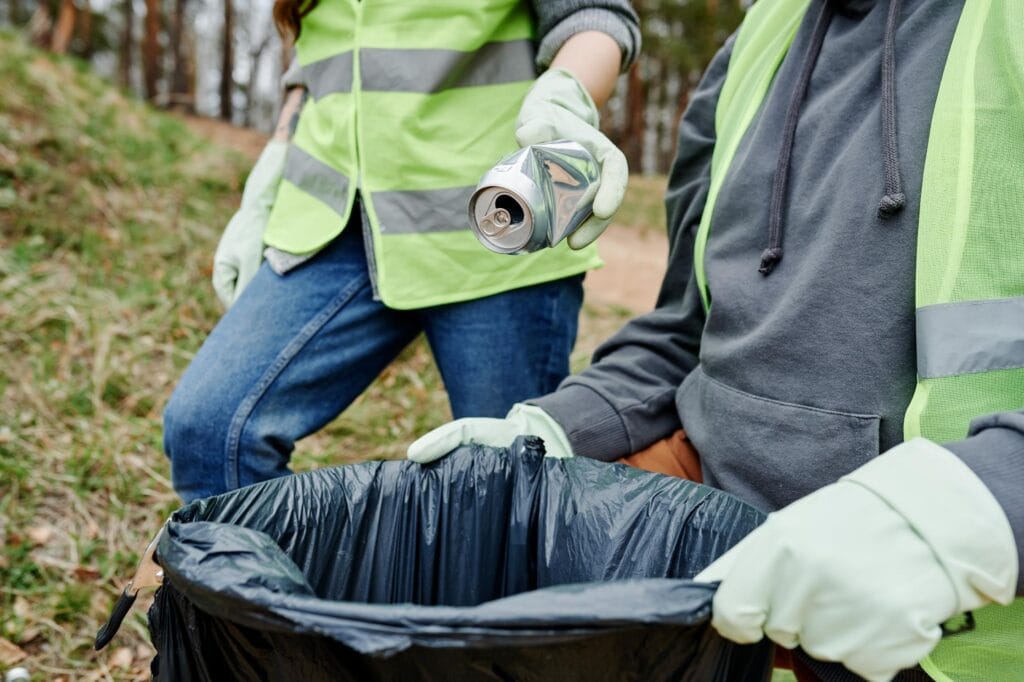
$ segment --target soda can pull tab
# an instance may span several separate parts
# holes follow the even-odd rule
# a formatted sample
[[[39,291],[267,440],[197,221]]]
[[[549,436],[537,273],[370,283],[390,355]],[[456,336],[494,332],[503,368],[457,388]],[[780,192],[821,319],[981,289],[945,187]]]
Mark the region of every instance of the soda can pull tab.
[[[495,208],[488,213],[481,219],[479,227],[482,232],[488,236],[493,237],[497,237],[504,233],[512,223],[512,218],[510,213],[507,209],[501,208]]]

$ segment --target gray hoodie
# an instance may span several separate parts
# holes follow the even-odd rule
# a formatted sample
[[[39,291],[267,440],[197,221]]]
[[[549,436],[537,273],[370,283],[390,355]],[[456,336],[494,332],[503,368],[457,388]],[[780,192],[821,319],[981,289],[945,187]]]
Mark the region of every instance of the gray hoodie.
[[[683,427],[700,454],[706,480],[767,511],[777,509],[849,472],[903,440],[903,418],[916,384],[914,304],[916,231],[926,145],[937,88],[963,3],[946,0],[904,0],[896,34],[896,123],[905,208],[884,220],[877,213],[886,185],[883,161],[880,64],[889,1],[838,2],[842,10],[829,25],[800,110],[789,166],[789,183],[783,208],[783,255],[767,277],[757,270],[768,242],[769,202],[787,112],[822,0],[814,0],[763,104],[742,141],[718,197],[704,261],[714,305],[706,318],[692,273],[693,241],[707,194],[715,136],[714,111],[730,57],[731,39],[710,64],[684,118],[667,196],[671,246],[670,261],[657,309],[634,320],[597,350],[591,368],[566,380],[556,392],[533,401],[564,426],[576,454],[610,461],[643,448]],[[972,468],[1003,505],[1020,549],[1024,546],[1024,410],[996,415],[978,415],[964,440],[944,444]]]

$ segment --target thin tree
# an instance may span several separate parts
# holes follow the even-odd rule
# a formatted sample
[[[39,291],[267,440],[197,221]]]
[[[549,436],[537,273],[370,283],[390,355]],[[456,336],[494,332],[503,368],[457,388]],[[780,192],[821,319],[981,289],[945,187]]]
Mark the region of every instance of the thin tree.
[[[231,121],[233,113],[232,97],[234,88],[233,74],[234,66],[233,44],[234,30],[234,12],[232,0],[224,0],[223,42],[222,53],[222,63],[220,87],[220,117],[227,121]]]
[[[159,93],[159,82],[161,74],[161,50],[159,38],[161,24],[160,9],[160,0],[146,0],[146,14],[144,24],[144,35],[141,47],[143,72],[144,90],[146,100],[155,101]]]
[[[123,24],[119,58],[119,73],[121,85],[126,88],[131,88],[132,57],[134,50],[134,44],[133,35],[134,21],[133,0],[123,0],[122,7],[122,16]]]
[[[186,27],[185,17],[187,0],[175,0],[174,4],[169,37],[172,55],[172,71],[170,81],[170,94],[169,103],[171,107],[184,111],[191,112],[194,108],[194,101],[190,87],[191,80],[190,75],[193,70],[190,60],[190,52],[187,48]]]
[[[77,11],[73,0],[61,0],[57,19],[50,40],[50,50],[55,53],[60,54],[66,54],[70,46],[74,33],[75,22]]]
[[[258,75],[263,56],[271,41],[271,35],[269,31],[266,31],[258,43],[250,47],[249,56],[250,71],[246,88],[246,104],[244,112],[243,125],[247,126],[251,126],[256,96]]]
[[[95,44],[93,28],[94,18],[90,0],[82,0],[82,7],[79,13],[79,17],[77,25],[77,37],[80,44],[80,48],[78,52],[79,56],[87,60],[91,59],[95,50]]]
[[[53,22],[48,4],[44,2],[40,2],[31,16],[28,27],[29,34],[34,45],[43,48],[48,48],[51,41]]]
[[[636,171],[640,171],[646,127],[645,113],[647,106],[647,84],[641,74],[641,62],[637,61],[630,67],[627,77],[628,88],[626,95],[626,121],[620,146],[627,159],[630,168]]]

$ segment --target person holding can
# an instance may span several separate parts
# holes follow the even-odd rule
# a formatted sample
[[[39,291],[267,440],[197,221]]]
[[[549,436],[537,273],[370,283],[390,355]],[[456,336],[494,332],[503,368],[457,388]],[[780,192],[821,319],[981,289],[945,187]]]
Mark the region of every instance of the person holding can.
[[[247,180],[241,208],[225,229],[215,256],[213,279],[218,296],[229,308],[185,371],[164,412],[164,445],[176,490],[186,502],[285,474],[295,441],[320,429],[346,408],[408,343],[424,332],[442,376],[455,417],[503,415],[515,402],[554,389],[568,371],[568,359],[575,340],[584,272],[601,264],[591,243],[607,225],[624,195],[628,172],[623,154],[598,130],[598,108],[609,96],[619,73],[632,63],[639,45],[638,20],[627,0],[588,0],[404,3],[345,0],[277,0],[273,11],[280,27],[295,38],[296,64],[285,82],[297,85],[287,96],[279,127]],[[471,230],[467,207],[476,183],[495,162],[518,147],[566,139],[583,145],[601,167],[591,217],[565,245],[513,259],[483,249]]]
[[[428,463],[464,441],[503,446],[524,432],[544,437],[549,454],[613,460],[641,455],[667,438],[680,455],[675,471],[725,490],[770,513],[768,521],[697,577],[720,585],[713,600],[713,626],[738,643],[768,638],[792,650],[800,680],[1019,680],[1024,669],[1024,594],[1024,212],[1024,4],[1016,0],[759,0],[710,65],[686,112],[667,196],[672,249],[658,309],[631,322],[597,351],[592,366],[551,393],[518,405],[502,420],[460,420],[427,434],[409,448],[409,458]]]

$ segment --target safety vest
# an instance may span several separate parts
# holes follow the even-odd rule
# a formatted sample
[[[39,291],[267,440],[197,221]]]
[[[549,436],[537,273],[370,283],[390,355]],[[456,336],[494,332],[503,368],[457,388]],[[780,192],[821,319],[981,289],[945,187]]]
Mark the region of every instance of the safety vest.
[[[468,207],[470,195],[484,173],[505,155],[515,150],[514,121],[535,75],[534,23],[528,3],[517,0],[429,2],[323,0],[304,19],[295,52],[309,93],[287,156],[286,167],[264,238],[265,244],[296,255],[317,250],[337,236],[347,224],[358,192],[374,294],[390,307],[408,309],[466,300],[577,274],[601,264],[593,247],[577,252],[563,245],[521,257],[495,254],[482,247],[470,230]]]
[[[923,178],[917,239],[916,300],[917,386],[904,420],[904,438],[923,436],[940,443],[965,437],[972,417],[1024,408],[1024,39],[1024,3],[1020,0],[966,0],[946,61],[931,122]],[[716,109],[716,145],[713,153],[710,188],[695,245],[695,274],[706,309],[713,304],[703,260],[717,196],[742,137],[757,112],[805,14],[810,0],[761,0],[753,5],[738,32]],[[946,637],[921,665],[934,680],[955,682],[1017,680],[1024,676],[1024,599],[1007,606],[992,605],[975,612],[976,629]]]

